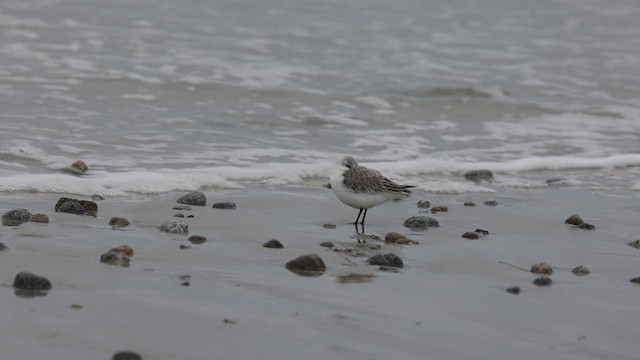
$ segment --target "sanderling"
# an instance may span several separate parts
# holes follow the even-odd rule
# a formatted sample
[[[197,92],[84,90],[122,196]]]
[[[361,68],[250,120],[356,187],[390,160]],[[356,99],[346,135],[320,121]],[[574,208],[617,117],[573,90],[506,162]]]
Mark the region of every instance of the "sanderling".
[[[398,199],[411,193],[408,189],[415,187],[410,185],[400,185],[382,175],[379,171],[360,166],[352,156],[344,156],[339,163],[338,171],[330,177],[330,184],[332,189],[340,201],[349,206],[360,210],[357,218],[355,222],[356,228],[361,215],[363,214],[361,223],[364,231],[364,222],[368,209],[384,203],[388,201]]]

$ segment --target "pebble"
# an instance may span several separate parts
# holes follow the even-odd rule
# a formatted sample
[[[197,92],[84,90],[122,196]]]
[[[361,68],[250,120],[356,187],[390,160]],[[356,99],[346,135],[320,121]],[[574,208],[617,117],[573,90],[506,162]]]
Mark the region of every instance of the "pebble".
[[[466,232],[460,237],[467,239],[475,240],[480,238],[480,236],[478,233],[472,232]]]
[[[80,304],[71,304],[70,307],[71,309],[80,310],[78,309],[83,309],[83,306]]]
[[[322,247],[332,248],[334,247],[334,243],[330,241],[325,241],[318,244]]]
[[[74,201],[80,204],[83,208],[86,215],[93,216],[97,216],[98,208],[96,202],[87,200],[72,199],[72,198],[63,197],[58,200],[55,206],[55,211],[58,212],[60,207],[69,201]]]
[[[636,240],[632,241],[626,244],[629,246],[637,249],[640,249],[640,240]]]
[[[127,218],[116,217],[112,217],[109,222],[109,225],[115,228],[121,228],[129,226],[130,224],[129,220],[125,219]]]
[[[590,271],[587,267],[583,266],[578,266],[571,270],[571,271],[574,275],[579,276],[585,276],[589,274],[590,272]]]
[[[30,220],[31,222],[42,223],[49,223],[49,219],[48,215],[39,213],[38,214],[34,214],[32,215]]]
[[[8,249],[8,248],[4,243],[0,242],[0,252],[5,251],[9,250]]]
[[[640,277],[637,277],[632,279],[629,281],[636,284],[640,284]]]
[[[488,201],[484,201],[484,205],[489,206],[497,206],[498,204],[499,203],[495,200],[486,200]]]
[[[206,204],[206,197],[204,193],[200,191],[194,191],[187,194],[183,195],[177,199],[177,203],[189,205],[201,206],[205,206]]]
[[[88,170],[88,168],[85,162],[81,160],[77,160],[70,166],[73,168],[77,170],[82,173],[86,173]]]
[[[438,227],[440,226],[439,222],[435,218],[427,216],[415,216],[409,218],[404,221],[404,226],[413,230],[423,230],[432,227]]]
[[[182,221],[168,221],[159,226],[159,230],[164,232],[176,234],[188,234],[188,224]]]
[[[188,218],[194,218],[194,215],[187,215],[189,216],[185,216]]]
[[[233,202],[220,202],[218,203],[214,203],[212,206],[212,208],[218,209],[235,210],[236,208],[236,204]]]
[[[13,284],[14,288],[22,290],[37,291],[44,291],[51,290],[52,286],[50,281],[44,277],[28,272],[20,272],[15,276]]]
[[[121,351],[113,355],[112,360],[142,360],[142,357],[138,354],[134,352],[130,351]]]
[[[267,248],[280,249],[284,247],[284,246],[279,240],[275,239],[271,239],[263,244],[263,247]]]
[[[173,217],[183,218],[186,216],[182,213],[177,213],[173,215],[175,216]]]
[[[506,289],[506,293],[507,292],[511,294],[518,295],[521,291],[521,290],[519,286],[514,286]]]
[[[17,226],[23,223],[30,221],[32,216],[31,212],[25,209],[20,208],[16,209],[10,210],[3,214],[1,222],[5,226]]]
[[[475,203],[470,201],[465,201],[463,205],[469,207],[475,207],[476,205]]]
[[[418,242],[407,238],[405,235],[395,232],[390,232],[385,235],[385,243],[392,243],[402,245],[406,245],[413,244],[411,245],[419,244]]]
[[[298,275],[307,276],[319,276],[326,271],[326,266],[324,262],[318,255],[314,253],[300,256],[286,263],[286,268],[291,271]]]
[[[397,255],[393,253],[388,253],[386,254],[378,254],[371,257],[367,260],[367,264],[372,265],[388,266],[391,267],[403,268],[403,262],[401,258]]]
[[[553,273],[553,268],[548,264],[544,262],[540,262],[532,265],[530,271],[532,273],[549,275]]]
[[[595,230],[595,226],[591,224],[587,223],[583,223],[579,225],[578,228],[586,230]]]
[[[534,285],[541,287],[550,286],[552,285],[552,281],[551,278],[547,277],[538,277],[532,281]]]
[[[92,194],[90,198],[94,201],[101,201],[106,199],[102,196],[98,194]]]
[[[440,212],[448,212],[448,206],[446,205],[438,205],[440,206],[435,206],[430,209],[431,213],[434,214]]]
[[[420,200],[419,202],[418,200],[417,207],[420,209],[427,209],[431,207],[431,205],[429,201],[425,200]]]
[[[125,267],[129,267],[130,263],[130,258],[124,253],[118,252],[114,252],[110,250],[102,254],[100,258],[100,262],[111,265]]]
[[[334,229],[338,226],[334,224],[330,224],[328,223],[323,225],[323,228],[330,229]]]
[[[57,212],[67,213],[79,215],[84,215],[85,211],[81,204],[76,201],[74,201],[70,200],[65,202],[55,210]]]
[[[181,245],[183,244],[179,245],[179,249],[183,250],[187,249],[191,249],[191,247],[187,245]]]
[[[578,226],[584,223],[584,221],[579,215],[575,214],[572,215],[563,222],[566,224],[568,224]]]
[[[492,171],[491,171],[487,169],[477,169],[479,170],[475,170],[467,171],[464,175],[465,179],[468,180],[478,182],[483,180],[488,181],[492,181],[494,176],[493,175]]]
[[[188,240],[190,243],[198,245],[202,244],[206,242],[207,242],[207,238],[203,236],[199,235],[194,235],[190,237],[189,236]]]
[[[182,282],[181,285],[186,287],[189,286],[190,286],[190,282],[186,281],[184,282]]]
[[[127,245],[120,245],[122,246],[118,246],[111,249],[108,251],[119,253],[123,253],[127,255],[128,257],[132,257],[134,255],[134,251],[133,248]]]
[[[189,211],[193,209],[190,206],[186,205],[178,205],[173,207],[174,210],[178,210]]]

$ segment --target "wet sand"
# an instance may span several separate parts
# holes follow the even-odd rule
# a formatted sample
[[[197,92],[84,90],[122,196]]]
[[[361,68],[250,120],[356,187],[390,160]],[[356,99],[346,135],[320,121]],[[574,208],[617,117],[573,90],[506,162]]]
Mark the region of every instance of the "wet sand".
[[[640,237],[640,199],[637,192],[601,192],[568,188],[501,192],[493,194],[434,195],[417,192],[407,200],[385,204],[368,211],[366,233],[383,237],[389,231],[404,233],[421,244],[402,246],[371,240],[366,243],[382,245],[381,251],[361,247],[348,254],[320,247],[319,242],[330,241],[345,247],[356,246],[352,224],[358,212],[340,203],[330,191],[319,187],[254,188],[222,193],[207,190],[208,206],[182,212],[172,209],[179,194],[167,194],[151,199],[114,198],[98,202],[98,218],[52,212],[58,195],[5,194],[0,197],[0,212],[21,207],[50,215],[50,224],[25,223],[17,227],[0,226],[0,239],[10,250],[0,253],[1,290],[0,320],[4,324],[0,344],[3,359],[108,359],[119,350],[130,349],[149,359],[535,359],[635,359],[640,349],[637,344],[640,286],[628,281],[640,275],[640,251],[625,244]],[[10,284],[20,270],[46,276],[54,286],[47,296],[26,299],[15,296]],[[425,198],[435,205],[449,205],[449,212],[435,214],[442,227],[412,233],[402,225],[406,218],[421,214],[415,203]],[[283,264],[297,256],[317,252],[328,267],[321,277],[301,277],[287,270]],[[188,243],[188,236],[162,233],[156,227],[179,212],[196,217],[181,219],[189,223],[190,235],[203,235],[210,241],[199,246]],[[368,254],[394,252],[403,259],[405,267],[396,273],[379,271],[377,267],[365,265],[366,257],[352,256],[356,251]],[[125,244],[136,250],[128,269],[99,263],[99,256],[110,248]],[[551,287],[537,287],[530,282],[538,276],[503,263],[527,268],[541,260],[554,266]],[[579,230],[562,222],[574,212],[596,226],[596,231]],[[128,229],[114,230],[107,223],[112,216],[126,217],[132,224]],[[491,233],[477,240],[462,239],[462,233],[483,228]],[[238,210],[211,209],[212,202],[235,201]],[[261,244],[275,237],[286,246],[282,249],[264,249]],[[569,271],[580,264],[589,268],[592,274],[579,278]],[[520,285],[520,295],[509,294],[504,289]],[[497,207],[484,206],[484,200],[498,200]],[[189,286],[182,286],[181,275],[190,275]],[[463,207],[464,201],[475,201],[477,207]],[[338,225],[334,230],[322,227],[325,222]],[[354,279],[349,274],[364,275]]]

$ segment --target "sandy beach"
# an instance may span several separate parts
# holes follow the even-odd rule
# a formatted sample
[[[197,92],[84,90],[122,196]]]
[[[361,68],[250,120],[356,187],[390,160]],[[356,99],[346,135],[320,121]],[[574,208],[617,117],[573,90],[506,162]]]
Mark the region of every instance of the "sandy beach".
[[[434,195],[417,192],[409,199],[380,206],[369,211],[365,233],[383,238],[390,231],[401,232],[420,244],[399,246],[372,239],[360,245],[351,224],[358,212],[341,204],[329,190],[317,186],[255,187],[229,192],[207,192],[207,206],[185,211],[173,210],[178,193],[143,199],[113,198],[98,202],[97,218],[52,212],[59,195],[51,194],[3,194],[0,203],[1,212],[20,207],[50,215],[49,224],[25,223],[17,227],[0,226],[0,239],[9,249],[0,253],[2,278],[0,320],[11,327],[0,339],[4,359],[109,359],[118,350],[133,350],[146,359],[459,359],[635,359],[638,351],[637,295],[640,287],[628,281],[638,276],[639,251],[626,244],[640,238],[637,223],[640,207],[637,193],[567,189],[508,191],[491,194]],[[14,296],[13,277],[22,270],[47,277],[53,285],[47,295],[28,299]],[[448,212],[434,214],[442,226],[414,233],[402,225],[406,218],[421,214],[415,203],[427,199],[434,205],[448,205]],[[325,261],[328,270],[320,277],[301,277],[284,268],[286,263],[299,255],[316,253]],[[136,251],[128,268],[99,263],[100,255],[112,247],[127,244]],[[400,255],[405,266],[397,272],[382,271],[365,263],[368,256],[390,252]],[[189,235],[164,234],[156,228],[179,212],[195,216],[182,219],[189,224]],[[548,262],[554,269],[551,287],[537,287],[531,281],[539,276],[526,270],[537,262]],[[574,212],[597,227],[589,232],[563,223]],[[131,220],[128,228],[114,230],[107,224],[113,215]],[[477,240],[464,240],[461,235],[480,227],[490,234]],[[234,201],[238,210],[212,209],[215,201]],[[284,249],[267,249],[262,244],[273,237],[284,243]],[[570,272],[577,265],[587,266],[592,273],[580,278]],[[198,246],[187,241],[190,235],[204,235],[209,241]],[[331,240],[339,249],[354,248],[351,252],[331,250],[318,245]],[[518,296],[504,291],[511,286],[521,287]],[[483,205],[484,200],[497,200],[497,207]],[[465,201],[475,201],[476,207],[462,206]],[[338,225],[334,230],[323,227],[326,223]]]

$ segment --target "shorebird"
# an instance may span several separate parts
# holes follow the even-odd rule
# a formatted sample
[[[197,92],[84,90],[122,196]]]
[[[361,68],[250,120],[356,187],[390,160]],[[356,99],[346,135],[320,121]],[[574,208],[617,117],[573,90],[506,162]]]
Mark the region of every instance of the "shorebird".
[[[355,222],[356,230],[361,214],[362,216],[361,224],[364,232],[364,222],[368,209],[392,200],[398,199],[411,194],[410,188],[415,187],[410,185],[400,185],[384,176],[379,171],[358,165],[357,161],[351,156],[345,156],[339,161],[338,171],[330,177],[330,186],[340,201],[349,206],[360,210]]]

